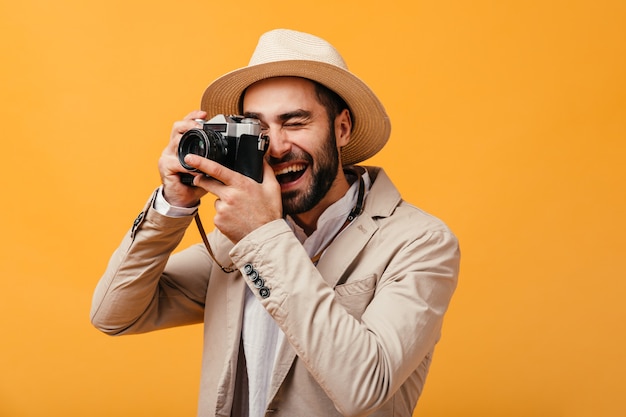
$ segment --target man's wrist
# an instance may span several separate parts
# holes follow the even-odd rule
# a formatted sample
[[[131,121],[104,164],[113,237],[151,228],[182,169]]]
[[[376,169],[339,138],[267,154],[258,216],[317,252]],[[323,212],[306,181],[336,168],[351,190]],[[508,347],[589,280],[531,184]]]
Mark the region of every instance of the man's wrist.
[[[165,198],[163,194],[163,187],[161,186],[157,189],[157,194],[154,201],[153,208],[159,213],[165,216],[172,217],[183,217],[195,215],[197,211],[199,204],[193,207],[180,207],[171,205]]]

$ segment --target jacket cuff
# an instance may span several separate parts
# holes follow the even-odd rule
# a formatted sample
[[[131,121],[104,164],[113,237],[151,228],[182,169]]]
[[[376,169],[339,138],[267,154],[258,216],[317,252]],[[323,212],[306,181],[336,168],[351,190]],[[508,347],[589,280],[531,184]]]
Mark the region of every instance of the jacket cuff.
[[[170,229],[187,228],[193,219],[193,216],[177,217],[171,217],[160,213],[153,207],[158,194],[158,188],[151,196],[144,206],[142,210],[135,219],[131,228],[130,237],[134,238],[144,225],[145,221],[154,226],[154,228],[163,230]]]

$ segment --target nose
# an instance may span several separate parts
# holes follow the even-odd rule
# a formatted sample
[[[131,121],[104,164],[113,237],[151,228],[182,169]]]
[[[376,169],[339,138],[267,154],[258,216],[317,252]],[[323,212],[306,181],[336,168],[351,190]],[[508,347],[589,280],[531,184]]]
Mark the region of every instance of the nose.
[[[267,133],[270,139],[269,144],[269,148],[268,152],[271,157],[279,159],[290,152],[291,148],[291,144],[289,141],[287,136],[283,130],[279,128],[270,128]]]

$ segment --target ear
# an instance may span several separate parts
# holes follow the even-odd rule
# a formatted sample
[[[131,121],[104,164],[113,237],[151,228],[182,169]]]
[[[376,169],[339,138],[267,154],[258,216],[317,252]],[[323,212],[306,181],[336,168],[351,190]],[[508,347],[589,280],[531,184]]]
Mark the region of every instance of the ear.
[[[345,108],[335,119],[334,126],[335,130],[335,134],[337,142],[337,147],[340,148],[344,146],[349,142],[352,128],[352,122],[349,110]]]

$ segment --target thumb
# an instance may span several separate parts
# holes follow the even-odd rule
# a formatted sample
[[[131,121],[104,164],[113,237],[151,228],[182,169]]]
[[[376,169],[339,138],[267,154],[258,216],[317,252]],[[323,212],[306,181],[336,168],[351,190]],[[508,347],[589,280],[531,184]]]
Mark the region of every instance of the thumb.
[[[266,181],[274,182],[277,183],[273,168],[272,167],[267,160],[267,159],[264,158],[263,165],[263,183],[266,183]]]

